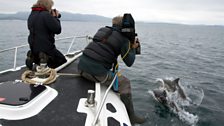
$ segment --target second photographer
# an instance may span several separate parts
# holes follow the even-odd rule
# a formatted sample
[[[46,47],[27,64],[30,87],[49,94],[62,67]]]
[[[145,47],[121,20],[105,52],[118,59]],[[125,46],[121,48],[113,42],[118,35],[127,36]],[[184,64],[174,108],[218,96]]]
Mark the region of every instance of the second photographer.
[[[53,0],[37,0],[37,2],[32,6],[32,10],[29,16],[27,21],[29,32],[28,41],[30,48],[30,49],[27,54],[26,64],[29,69],[33,69],[33,63],[38,64],[39,66],[41,58],[45,57],[45,61],[47,62],[47,66],[51,68],[55,68],[59,66],[67,61],[62,53],[58,50],[57,49],[55,45],[55,34],[60,34],[61,32],[61,24],[59,19],[59,14],[57,10],[56,9],[52,9],[53,4]]]
[[[78,67],[81,76],[91,81],[95,82],[99,82],[103,85],[109,85],[117,72],[118,72],[118,61],[117,61],[119,54],[126,66],[131,67],[135,61],[136,50],[139,46],[138,39],[136,39],[135,29],[134,24],[135,24],[134,20],[130,14],[124,14],[124,16],[117,16],[112,19],[112,27],[110,26],[103,27],[98,30],[94,36],[92,43],[91,41],[84,50],[79,62]],[[141,124],[145,122],[145,118],[140,117],[135,114],[132,100],[131,87],[130,80],[124,76],[120,74],[118,76],[118,83],[115,83],[113,87],[114,91],[120,92],[120,97],[126,108],[131,122],[133,124]]]

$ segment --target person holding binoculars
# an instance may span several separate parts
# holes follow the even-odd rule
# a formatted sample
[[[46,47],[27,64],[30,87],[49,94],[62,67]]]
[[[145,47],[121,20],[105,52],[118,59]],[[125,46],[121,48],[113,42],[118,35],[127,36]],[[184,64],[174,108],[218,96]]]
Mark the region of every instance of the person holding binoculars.
[[[39,65],[41,61],[42,57],[46,59],[44,60],[47,64],[47,66],[51,68],[55,68],[61,65],[67,61],[62,53],[58,50],[57,49],[55,45],[55,34],[60,34],[61,32],[61,24],[59,19],[61,16],[57,9],[52,9],[52,7],[54,3],[52,0],[39,0],[32,6],[32,10],[28,18],[27,23],[29,32],[28,41],[30,48],[30,49],[27,54],[26,65],[29,69],[33,70],[33,63],[37,64]]]

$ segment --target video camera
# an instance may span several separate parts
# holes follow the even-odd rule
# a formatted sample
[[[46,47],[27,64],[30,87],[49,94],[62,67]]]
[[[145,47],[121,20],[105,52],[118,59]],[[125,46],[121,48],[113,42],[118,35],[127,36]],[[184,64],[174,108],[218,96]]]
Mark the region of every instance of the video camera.
[[[136,41],[136,43],[139,43],[139,45],[136,49],[136,54],[141,54],[141,50],[140,43],[137,38],[137,41],[134,39],[137,37],[137,33],[135,33],[135,22],[131,14],[127,13],[125,13],[122,20],[122,24],[121,33],[129,39],[131,43],[134,43]]]

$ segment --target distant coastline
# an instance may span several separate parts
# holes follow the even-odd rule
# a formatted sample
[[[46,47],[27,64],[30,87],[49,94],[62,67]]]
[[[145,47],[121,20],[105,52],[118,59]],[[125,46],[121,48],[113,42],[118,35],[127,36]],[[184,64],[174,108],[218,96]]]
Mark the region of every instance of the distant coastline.
[[[83,21],[88,22],[86,21],[97,22],[106,22],[111,21],[111,18],[101,16],[97,15],[85,14],[77,14],[66,12],[61,12],[62,17],[61,18],[62,21]],[[30,13],[31,12],[18,12],[14,14],[1,14],[0,12],[0,20],[27,20]]]
[[[62,21],[69,21],[92,22],[111,22],[112,18],[102,16],[93,14],[85,14],[75,13],[65,12],[61,12],[61,16],[62,15],[60,19]],[[18,12],[16,13],[10,14],[0,13],[0,20],[27,20],[30,13],[31,12]],[[139,21],[135,21],[137,24],[137,22],[140,23],[153,24],[157,24],[162,25],[160,24],[169,25],[181,25],[204,26],[224,27],[223,25],[215,25],[197,24],[184,24],[180,23],[166,22],[151,22]]]

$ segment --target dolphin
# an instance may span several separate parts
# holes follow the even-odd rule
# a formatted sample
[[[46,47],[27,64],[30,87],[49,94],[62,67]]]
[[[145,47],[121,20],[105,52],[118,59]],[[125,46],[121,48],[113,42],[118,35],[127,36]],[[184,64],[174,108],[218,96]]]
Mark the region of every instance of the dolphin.
[[[158,102],[166,108],[178,116],[179,118],[180,119],[184,121],[189,122],[189,124],[196,124],[198,120],[198,116],[190,113],[185,110],[185,106],[193,105],[197,105],[186,95],[182,87],[179,82],[180,79],[178,78],[174,79],[158,79],[157,82],[160,82],[160,86],[157,88],[153,90],[149,91],[149,92],[157,102]]]
[[[177,78],[173,80],[167,79],[157,80],[160,81],[162,84],[163,85],[159,88],[161,88],[168,91],[169,92],[173,92],[177,91],[179,96],[184,100],[188,99],[187,98],[187,97],[183,89],[180,85],[179,82],[180,78]]]
[[[181,110],[175,101],[170,100],[168,96],[168,94],[173,93],[177,91],[179,97],[184,100],[188,100],[186,95],[184,91],[180,85],[179,82],[180,79],[178,78],[173,80],[167,79],[161,79],[157,80],[157,81],[163,84],[158,88],[160,89],[154,89],[152,92],[152,94],[155,100],[164,105],[170,108],[172,108],[177,112],[179,112]]]

